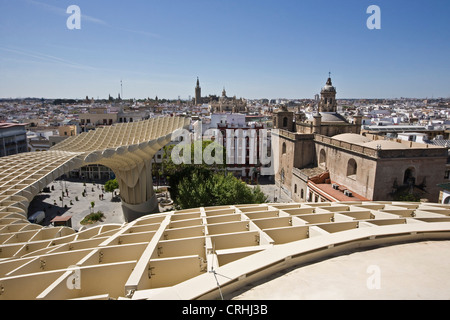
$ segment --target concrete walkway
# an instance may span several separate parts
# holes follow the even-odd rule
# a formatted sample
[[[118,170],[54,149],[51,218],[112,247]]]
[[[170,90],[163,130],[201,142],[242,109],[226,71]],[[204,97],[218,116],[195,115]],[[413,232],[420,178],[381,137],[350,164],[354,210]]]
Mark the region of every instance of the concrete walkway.
[[[261,190],[267,197],[267,202],[272,203],[289,203],[294,201],[289,197],[287,193],[275,184],[272,180],[265,176],[263,176],[259,178],[259,184],[258,184]],[[257,186],[255,185],[248,185],[248,186],[253,188]]]
[[[446,300],[450,299],[450,241],[427,241],[423,242],[389,246],[361,252],[355,252],[277,274],[263,282],[256,283],[230,295],[227,299],[244,300],[320,300],[324,299],[337,300],[358,300],[362,299],[371,300],[424,300],[433,299]]]

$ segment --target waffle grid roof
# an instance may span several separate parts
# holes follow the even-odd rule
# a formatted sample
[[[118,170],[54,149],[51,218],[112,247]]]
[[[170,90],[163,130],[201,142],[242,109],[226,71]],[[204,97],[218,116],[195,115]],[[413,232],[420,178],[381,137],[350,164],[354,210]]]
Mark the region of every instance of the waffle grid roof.
[[[184,128],[189,125],[189,119],[180,117],[160,117],[138,122],[121,124],[102,128],[69,138],[51,148],[50,151],[22,153],[0,158],[0,206],[7,205],[16,202],[18,208],[23,209],[16,211],[25,215],[29,202],[47,185],[65,173],[84,165],[97,163],[106,165],[119,173],[128,171],[134,174],[133,169],[142,167],[142,163],[149,161],[160,148],[171,141],[172,134],[175,130]],[[144,194],[143,199],[137,200],[146,200]]]
[[[19,213],[4,206],[0,212],[0,299],[201,299],[220,298],[220,294],[229,292],[265,275],[320,257],[325,257],[348,249],[407,241],[419,241],[425,239],[450,239],[450,206],[430,203],[386,202],[343,202],[339,203],[307,203],[244,205],[200,208],[149,215],[123,225],[100,225],[78,232],[66,227],[45,228],[31,224]],[[78,283],[76,287],[71,287],[71,283]]]

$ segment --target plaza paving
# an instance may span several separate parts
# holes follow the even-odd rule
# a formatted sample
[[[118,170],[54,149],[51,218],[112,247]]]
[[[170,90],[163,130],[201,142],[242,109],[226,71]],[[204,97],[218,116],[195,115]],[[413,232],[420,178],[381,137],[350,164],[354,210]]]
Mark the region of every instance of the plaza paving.
[[[261,190],[267,197],[267,202],[272,203],[288,203],[293,202],[291,198],[279,187],[274,183],[273,178],[273,177],[264,176],[260,176],[258,180],[258,184]],[[256,187],[256,185],[248,185],[251,187]]]
[[[262,192],[267,196],[268,202],[273,203],[287,203],[292,202],[292,199],[282,190],[277,186],[274,184],[260,184],[259,187],[260,187]],[[254,187],[256,186],[251,186]]]
[[[37,211],[46,211],[46,218],[43,224],[48,225],[55,216],[72,216],[72,228],[78,230],[81,228],[80,221],[86,216],[91,213],[91,201],[95,202],[93,212],[100,211],[104,213],[105,217],[101,223],[114,223],[121,224],[125,222],[122,211],[121,202],[117,197],[113,200],[112,193],[102,192],[103,183],[87,183],[84,187],[83,182],[73,181],[55,181],[48,185],[50,189],[50,193],[42,192],[36,197],[30,205],[29,211],[30,215]],[[67,188],[68,193],[62,198],[60,198]],[[82,194],[86,189],[86,195],[84,198]],[[98,198],[103,195],[103,200]],[[78,196],[78,202],[76,199]]]

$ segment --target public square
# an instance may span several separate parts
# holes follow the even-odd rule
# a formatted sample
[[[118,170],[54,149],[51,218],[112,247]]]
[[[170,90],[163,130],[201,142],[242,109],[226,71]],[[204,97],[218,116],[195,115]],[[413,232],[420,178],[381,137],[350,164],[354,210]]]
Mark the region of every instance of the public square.
[[[112,193],[103,191],[104,183],[95,183],[89,182],[85,183],[80,181],[57,180],[48,185],[50,192],[42,192],[34,198],[30,205],[29,210],[30,215],[38,211],[45,211],[46,215],[43,225],[48,226],[53,218],[57,216],[72,216],[72,228],[79,230],[82,226],[80,223],[84,217],[91,213],[100,211],[104,213],[104,219],[99,223],[114,223],[121,224],[125,222],[122,212],[121,203],[119,197],[113,197]],[[91,207],[91,202],[94,202],[94,208]],[[83,191],[87,192],[85,197]],[[89,224],[84,227],[89,228]],[[116,193],[120,192],[117,188]],[[64,197],[61,196],[64,192]]]

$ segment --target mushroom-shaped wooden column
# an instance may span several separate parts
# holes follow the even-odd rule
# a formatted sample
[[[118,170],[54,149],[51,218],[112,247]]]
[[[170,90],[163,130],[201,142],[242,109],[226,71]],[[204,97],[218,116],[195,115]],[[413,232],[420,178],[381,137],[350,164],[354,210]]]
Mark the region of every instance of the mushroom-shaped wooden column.
[[[121,124],[96,130],[75,138],[61,146],[57,150],[86,151],[82,158],[83,165],[100,164],[108,167],[115,173],[119,186],[125,220],[129,222],[147,214],[159,212],[158,201],[153,190],[152,167],[152,159],[158,151],[172,140],[172,134],[175,130],[187,128],[190,122],[188,118],[174,117],[163,117],[134,123]]]

